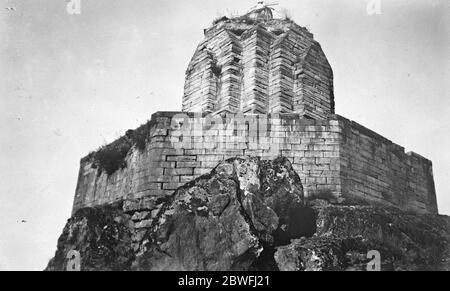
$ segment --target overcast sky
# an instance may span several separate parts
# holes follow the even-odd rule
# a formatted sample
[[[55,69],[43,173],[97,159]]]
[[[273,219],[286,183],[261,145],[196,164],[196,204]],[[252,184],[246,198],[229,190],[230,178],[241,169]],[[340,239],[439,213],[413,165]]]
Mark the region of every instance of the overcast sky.
[[[125,1],[81,0],[81,15],[69,15],[66,11],[66,0],[0,0],[0,133],[0,268],[19,270],[42,270],[55,252],[57,240],[71,211],[80,158],[104,143],[113,141],[128,129],[135,128],[149,119],[157,110],[180,111],[186,67],[197,45],[203,38],[203,31],[217,16],[234,12],[245,12],[257,2],[252,0],[215,1],[131,0]],[[308,27],[320,43],[334,70],[336,113],[360,123],[401,145],[432,160],[433,164],[440,212],[450,214],[450,106],[449,98],[450,60],[450,9],[448,0],[380,0],[381,14],[368,15],[366,7],[370,0],[279,0],[280,6],[289,10],[292,18],[300,25]]]

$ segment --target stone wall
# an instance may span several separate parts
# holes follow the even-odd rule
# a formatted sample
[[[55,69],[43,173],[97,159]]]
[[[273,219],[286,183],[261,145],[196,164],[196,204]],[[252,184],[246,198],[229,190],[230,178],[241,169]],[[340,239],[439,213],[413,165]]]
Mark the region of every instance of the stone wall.
[[[74,203],[74,211],[84,206],[90,206],[113,202],[125,197],[134,198],[172,194],[175,189],[214,168],[219,161],[238,156],[258,156],[264,159],[272,159],[281,155],[288,158],[301,178],[305,191],[305,196],[323,196],[332,197],[337,202],[355,198],[382,203],[417,212],[437,212],[434,188],[430,161],[413,153],[405,154],[403,148],[370,131],[355,123],[333,114],[327,119],[319,120],[305,119],[299,114],[248,115],[231,118],[218,116],[213,117],[191,113],[159,112],[153,115],[149,125],[151,129],[145,149],[132,148],[126,158],[126,166],[110,175],[95,168],[91,155],[81,160],[79,178]]]
[[[341,117],[340,122],[342,130],[341,136],[342,140],[340,151],[341,177],[342,186],[347,197],[363,198],[368,201],[388,202],[404,210],[425,213],[438,213],[431,161],[413,152],[405,153],[405,149],[374,132],[356,123]]]

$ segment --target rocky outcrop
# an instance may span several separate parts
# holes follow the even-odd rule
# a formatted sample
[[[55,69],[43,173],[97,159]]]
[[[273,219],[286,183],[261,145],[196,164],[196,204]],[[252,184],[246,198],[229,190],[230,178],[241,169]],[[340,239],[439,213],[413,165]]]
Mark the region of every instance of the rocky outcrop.
[[[73,250],[81,253],[80,262],[83,270],[89,271],[96,270],[114,271],[121,270],[129,270],[135,257],[131,244],[133,229],[129,216],[124,213],[121,209],[121,203],[112,205],[94,208],[88,208],[80,209],[73,217],[69,219],[58,241],[57,250],[54,257],[47,266],[47,270],[52,271],[57,271],[66,270],[69,258],[68,253]]]
[[[356,205],[352,206],[329,205],[323,204],[314,207],[317,214],[317,232],[312,238],[295,240],[288,245],[277,248],[275,259],[280,270],[366,270],[368,262],[373,258],[367,254],[374,250],[380,253],[381,270],[437,270],[450,269],[450,219],[444,216],[432,215],[421,215],[405,213],[395,209]]]
[[[373,249],[381,254],[382,269],[402,270],[407,269],[440,268],[450,256],[449,246],[450,236],[450,220],[444,216],[406,214],[397,210],[357,205],[353,206],[333,205],[321,200],[305,201],[300,179],[287,158],[278,158],[273,161],[262,161],[257,158],[236,158],[221,162],[211,173],[200,177],[183,186],[169,196],[128,199],[116,204],[80,209],[68,222],[59,240],[55,257],[49,262],[47,270],[66,270],[68,262],[67,254],[74,250],[80,253],[81,270],[312,270],[364,270],[368,262],[367,253]]]
[[[293,218],[296,212],[303,204],[303,191],[300,180],[287,159],[279,158],[273,161],[261,161],[256,158],[235,159],[222,162],[209,174],[201,177],[180,188],[168,197],[149,197],[137,200],[125,200],[119,209],[118,205],[83,209],[77,212],[68,222],[63,233],[58,242],[58,250],[53,260],[49,263],[48,270],[63,270],[67,262],[66,255],[70,249],[79,251],[82,259],[81,269],[91,270],[93,265],[97,264],[97,270],[113,270],[118,266],[127,270],[246,270],[256,261],[264,249],[275,246],[279,237],[286,239],[299,237],[299,231],[295,231]],[[97,250],[99,246],[107,250],[116,245],[124,250],[104,261],[96,262]],[[103,233],[102,229],[111,229],[111,233]],[[110,241],[103,242],[107,236]],[[123,223],[116,225],[119,220]]]
[[[299,177],[293,170],[288,160],[283,158],[270,162],[262,162],[255,158],[233,159],[220,163],[210,174],[199,178],[179,189],[166,201],[156,206],[155,216],[144,223],[148,227],[144,236],[144,241],[139,247],[135,268],[141,270],[246,270],[259,256],[266,246],[274,245],[276,230],[284,232],[292,222],[284,214],[297,207],[302,205],[303,193]],[[261,176],[261,171],[268,174]]]

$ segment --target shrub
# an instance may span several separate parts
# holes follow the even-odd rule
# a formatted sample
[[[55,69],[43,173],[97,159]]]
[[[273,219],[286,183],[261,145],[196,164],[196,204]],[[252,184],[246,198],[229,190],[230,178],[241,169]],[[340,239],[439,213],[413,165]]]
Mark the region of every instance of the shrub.
[[[249,16],[250,15],[244,15],[240,17],[238,17],[239,21],[240,21],[247,24],[251,25],[256,23],[257,21]]]
[[[219,17],[215,19],[214,18],[213,25],[215,25],[220,22],[229,20],[230,19],[226,16],[222,16],[220,17]]]
[[[148,123],[135,130],[128,130],[126,134],[127,138],[130,140],[131,144],[135,146],[138,150],[143,151],[145,148],[147,141],[148,135],[149,137],[150,127]]]
[[[97,152],[95,152],[93,157],[95,166],[99,169],[99,175],[104,170],[108,175],[108,176],[114,173],[120,168],[126,167],[126,163],[125,158],[131,148],[131,144],[127,141],[125,142],[121,141],[122,138],[117,141],[109,145],[102,146]]]
[[[98,169],[98,174],[99,176],[104,170],[109,176],[118,170],[126,167],[126,157],[132,147],[135,146],[138,150],[143,151],[146,146],[150,131],[150,122],[148,122],[135,130],[128,130],[125,135],[109,145],[102,146],[99,150],[91,154],[93,161],[93,167]]]

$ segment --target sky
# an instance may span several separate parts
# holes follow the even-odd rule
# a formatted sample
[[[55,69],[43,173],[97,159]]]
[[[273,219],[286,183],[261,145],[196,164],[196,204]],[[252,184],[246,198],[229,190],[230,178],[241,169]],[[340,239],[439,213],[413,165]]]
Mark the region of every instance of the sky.
[[[244,13],[257,2],[252,0],[177,0],[81,0],[80,14],[68,14],[67,0],[0,0],[0,171],[0,270],[42,270],[54,254],[58,238],[70,214],[81,157],[143,123],[156,111],[180,111],[185,71],[197,45],[203,38],[203,29],[209,27],[214,18],[232,13]],[[334,71],[336,113],[360,123],[399,144],[432,160],[440,213],[450,215],[450,100],[450,0],[279,0],[278,10],[286,9],[296,23],[309,28],[321,45]],[[370,1],[375,1],[375,9],[366,10]]]

